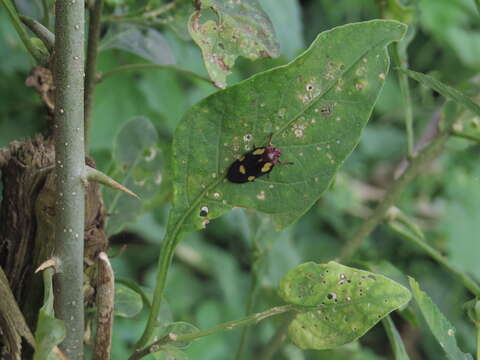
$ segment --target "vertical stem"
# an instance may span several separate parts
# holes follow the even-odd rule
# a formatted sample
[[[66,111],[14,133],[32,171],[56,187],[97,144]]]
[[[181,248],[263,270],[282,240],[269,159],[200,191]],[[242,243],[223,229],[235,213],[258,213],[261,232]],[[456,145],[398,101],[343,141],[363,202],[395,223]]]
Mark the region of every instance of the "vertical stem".
[[[85,161],[83,124],[84,116],[84,1],[76,0],[56,0],[55,45],[56,57],[55,55],[54,78],[56,88],[55,125],[56,191],[56,210],[55,229],[56,251],[60,269],[55,278],[55,303],[57,316],[64,321],[66,329],[66,338],[60,346],[70,360],[83,360],[84,309],[83,304],[83,269],[84,235],[85,189],[82,180],[85,175]]]
[[[163,298],[162,294],[165,287],[169,267],[172,261],[176,244],[176,239],[178,234],[178,230],[174,230],[170,235],[167,225],[167,233],[162,243],[161,254],[160,253],[156,282],[151,310],[144,332],[136,345],[136,349],[140,349],[147,344],[151,337],[159,314],[161,302]]]
[[[96,81],[96,67],[97,51],[101,26],[101,18],[103,7],[103,0],[96,0],[93,8],[90,13],[88,37],[87,54],[85,69],[85,83],[84,106],[84,115],[85,119],[84,123],[85,145],[86,151],[88,152],[89,129],[91,121],[91,113],[93,104]]]
[[[408,77],[405,73],[401,72],[397,72],[399,84],[405,108],[405,123],[407,139],[407,150],[408,158],[413,157],[414,147],[413,120],[413,109],[409,85],[409,81]],[[406,55],[402,58],[399,51],[400,43],[394,43],[392,47],[393,60],[397,66],[403,69],[407,69],[408,64],[407,63]]]

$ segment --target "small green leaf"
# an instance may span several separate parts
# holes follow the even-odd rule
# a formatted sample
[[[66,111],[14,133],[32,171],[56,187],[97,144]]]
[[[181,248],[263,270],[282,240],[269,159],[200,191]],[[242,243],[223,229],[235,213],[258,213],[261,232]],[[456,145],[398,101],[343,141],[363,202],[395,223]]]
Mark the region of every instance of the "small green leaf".
[[[394,360],[410,360],[404,345],[403,341],[390,316],[386,316],[382,321],[388,336],[394,355]]]
[[[205,65],[211,78],[218,87],[226,88],[226,78],[230,73],[237,57],[242,56],[254,60],[265,57],[278,57],[279,48],[275,38],[272,23],[261,7],[257,0],[228,1],[218,0],[200,0],[201,9],[195,12],[190,18],[188,26],[189,32],[193,39],[202,50]],[[202,24],[201,17],[207,20]]]
[[[470,354],[463,353],[458,346],[455,336],[455,329],[445,316],[441,312],[437,306],[425,292],[421,290],[418,283],[413,278],[409,277],[410,286],[414,297],[430,329],[449,359],[455,360],[466,359],[473,359]]]
[[[401,39],[406,29],[404,25],[394,21],[374,21],[345,25],[320,34],[308,50],[290,64],[267,71],[210,96],[191,108],[179,124],[175,133],[173,149],[175,197],[167,231],[177,234],[203,228],[208,221],[235,207],[253,208],[271,215],[277,228],[282,229],[294,222],[313,205],[329,185],[337,170],[358,143],[363,128],[366,124],[388,72],[389,60],[385,48],[389,42]],[[236,184],[226,181],[225,174],[231,163],[253,147],[266,145],[271,136],[273,145],[283,150],[281,161],[292,161],[293,165],[277,165],[270,174],[251,183]],[[201,208],[208,208],[208,216],[200,216]]]
[[[61,343],[65,337],[66,332],[63,320],[55,319],[53,306],[54,298],[52,283],[52,277],[53,273],[52,269],[48,269],[42,272],[44,284],[44,303],[40,310],[35,333],[36,347],[35,349],[34,360],[38,360],[57,359],[51,353],[54,347]]]
[[[43,41],[36,37],[33,37],[29,39],[31,43],[33,48],[35,48],[39,55],[41,55],[45,62],[47,62],[50,54]]]
[[[138,195],[143,201],[151,199],[159,192],[163,174],[163,157],[158,146],[158,137],[156,129],[148,119],[143,117],[138,117],[127,122],[120,130],[115,140],[113,155],[116,170],[111,174],[118,182]],[[107,233],[112,234],[118,232],[127,224],[135,220],[142,210],[142,202],[124,193],[117,190],[105,189],[105,199],[110,216],[107,225]]]
[[[175,322],[170,324],[165,328],[164,333],[165,335],[170,334],[174,334],[178,337],[185,335],[191,334],[196,332],[200,330],[195,326],[189,323],[185,322]],[[184,348],[190,345],[191,341],[187,342],[176,342],[172,343],[172,345],[178,348]]]
[[[431,76],[420,73],[414,71],[402,69],[397,69],[403,72],[413,79],[430,88],[436,91],[448,99],[450,99],[464,106],[478,116],[480,116],[480,106],[464,94],[456,89],[445,84]]]
[[[353,341],[363,335],[379,321],[391,312],[408,303],[411,297],[410,292],[403,286],[381,275],[344,266],[334,262],[322,265],[311,262],[298,266],[290,271],[280,283],[280,295],[286,302],[301,306],[299,313],[289,327],[289,337],[297,346],[303,349],[331,349]]]
[[[116,49],[120,49],[135,54],[156,64],[164,65],[175,64],[175,59],[168,43],[160,33],[154,29],[142,29],[134,25],[124,24],[110,27],[109,31],[102,41],[99,50]]]
[[[130,288],[122,284],[116,284],[115,289],[115,293],[114,314],[118,316],[125,317],[132,317],[138,314],[142,309],[143,305],[143,301],[141,295]]]

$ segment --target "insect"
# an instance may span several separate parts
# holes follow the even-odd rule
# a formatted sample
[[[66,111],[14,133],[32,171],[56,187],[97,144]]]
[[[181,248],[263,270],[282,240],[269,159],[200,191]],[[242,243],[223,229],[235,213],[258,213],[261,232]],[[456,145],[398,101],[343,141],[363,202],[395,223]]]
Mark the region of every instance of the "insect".
[[[230,182],[237,183],[241,183],[252,182],[257,178],[265,175],[271,172],[273,168],[276,164],[294,164],[289,162],[283,162],[279,160],[281,153],[281,149],[274,147],[270,145],[263,147],[256,147],[232,163],[229,168],[227,174],[227,178]]]

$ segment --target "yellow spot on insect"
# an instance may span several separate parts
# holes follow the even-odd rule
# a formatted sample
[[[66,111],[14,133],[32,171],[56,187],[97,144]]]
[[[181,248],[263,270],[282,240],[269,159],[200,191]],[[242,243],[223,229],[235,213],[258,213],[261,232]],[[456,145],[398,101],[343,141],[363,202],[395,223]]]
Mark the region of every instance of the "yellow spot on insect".
[[[260,155],[264,153],[265,151],[265,149],[264,148],[260,148],[256,150],[253,152],[253,155]]]
[[[240,173],[245,174],[246,172],[246,170],[244,166],[242,165],[240,165],[239,170]]]
[[[263,167],[262,166],[261,172],[268,172],[271,168],[273,164],[270,162],[266,162]]]
[[[250,176],[246,179],[249,181],[254,181],[255,180],[255,176]]]
[[[239,161],[243,161],[245,158],[245,156],[242,156],[239,160]]]

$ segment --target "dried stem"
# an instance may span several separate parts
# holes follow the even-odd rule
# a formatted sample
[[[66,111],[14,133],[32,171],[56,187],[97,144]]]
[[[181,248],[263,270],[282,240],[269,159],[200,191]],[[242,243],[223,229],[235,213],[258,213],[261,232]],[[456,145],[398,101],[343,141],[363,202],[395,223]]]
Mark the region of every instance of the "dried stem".
[[[97,314],[97,327],[93,360],[109,360],[110,358],[112,337],[114,301],[114,275],[113,270],[107,255],[105,252],[101,252],[98,256],[97,279],[97,292],[96,296]]]

